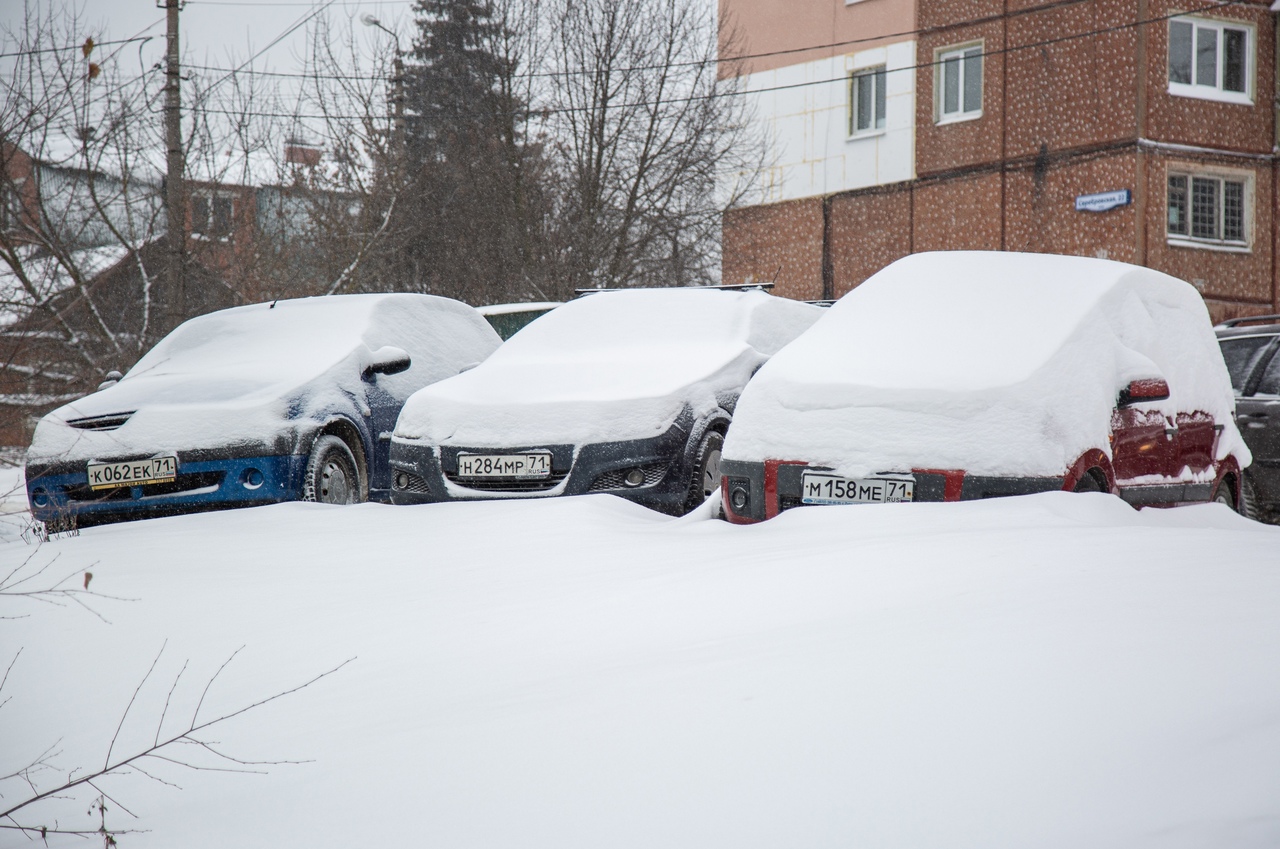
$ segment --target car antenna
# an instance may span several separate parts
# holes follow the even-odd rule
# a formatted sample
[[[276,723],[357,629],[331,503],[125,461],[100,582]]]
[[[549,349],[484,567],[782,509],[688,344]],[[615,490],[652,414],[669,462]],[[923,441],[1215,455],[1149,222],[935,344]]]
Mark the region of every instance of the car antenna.
[[[782,265],[783,264],[779,263],[772,280],[770,285],[770,289],[775,285],[780,273]]]
[[[273,300],[269,307],[269,309],[274,309],[274,308],[278,302],[278,298],[277,300]]]

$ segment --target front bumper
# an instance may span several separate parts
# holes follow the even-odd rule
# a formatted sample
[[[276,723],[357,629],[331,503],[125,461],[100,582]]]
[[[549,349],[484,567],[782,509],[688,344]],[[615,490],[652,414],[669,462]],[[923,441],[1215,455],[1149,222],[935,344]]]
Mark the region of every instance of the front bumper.
[[[274,503],[296,499],[301,491],[307,457],[303,455],[282,455],[191,461],[184,461],[180,453],[177,476],[171,483],[89,490],[86,463],[71,468],[65,465],[28,465],[27,495],[33,516],[43,522],[78,527],[190,512]]]
[[[793,507],[803,506],[801,492],[803,472],[807,469],[829,471],[828,467],[810,465],[804,462],[779,461],[749,462],[722,459],[721,464],[723,502],[726,516],[733,523],[748,523],[761,521]],[[971,500],[1062,490],[1066,477],[1025,477],[972,475],[960,470],[913,470],[915,502],[933,502]]]
[[[669,430],[654,438],[600,443],[485,447],[440,446],[393,439],[390,452],[392,483],[391,499],[394,504],[406,504],[607,493],[615,494],[665,513],[682,514],[688,499],[692,473],[688,450],[690,423],[682,416]],[[457,476],[459,453],[493,454],[530,452],[549,451],[551,455],[551,475],[540,479],[462,479]],[[626,473],[638,469],[644,482],[636,486],[625,485]]]

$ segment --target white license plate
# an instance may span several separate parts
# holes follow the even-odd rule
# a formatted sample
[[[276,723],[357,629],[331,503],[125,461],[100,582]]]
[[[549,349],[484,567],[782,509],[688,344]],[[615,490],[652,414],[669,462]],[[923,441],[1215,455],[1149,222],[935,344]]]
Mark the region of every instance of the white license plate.
[[[87,467],[89,485],[91,490],[143,485],[170,482],[176,478],[177,460],[173,455],[140,460],[98,464],[90,463]]]
[[[531,452],[527,453],[497,454],[458,454],[458,473],[460,477],[481,478],[493,477],[508,478],[545,478],[551,474],[551,455],[547,452]]]
[[[802,504],[838,504],[908,502],[913,500],[914,490],[914,479],[893,477],[873,478],[846,478],[826,473],[805,471],[802,476]]]

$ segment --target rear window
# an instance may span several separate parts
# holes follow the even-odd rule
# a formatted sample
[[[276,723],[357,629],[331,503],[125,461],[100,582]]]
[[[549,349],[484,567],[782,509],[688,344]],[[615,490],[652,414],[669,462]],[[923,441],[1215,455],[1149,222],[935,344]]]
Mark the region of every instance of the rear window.
[[[1242,391],[1259,358],[1275,337],[1274,335],[1239,337],[1219,340],[1225,362],[1229,371],[1232,387],[1238,393]]]

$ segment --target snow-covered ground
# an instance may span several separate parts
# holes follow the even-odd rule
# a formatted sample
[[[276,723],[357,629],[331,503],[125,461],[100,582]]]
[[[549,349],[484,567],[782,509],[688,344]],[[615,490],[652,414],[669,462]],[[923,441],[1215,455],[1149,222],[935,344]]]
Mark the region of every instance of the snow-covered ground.
[[[982,847],[1275,847],[1280,833],[1280,530],[1242,520],[1219,505],[1136,512],[1112,496],[1053,493],[987,502],[809,508],[743,528],[698,515],[672,520],[608,496],[417,507],[286,505],[98,528],[37,546],[12,536],[0,548],[0,575],[45,572],[23,586],[79,587],[92,571],[90,608],[0,595],[0,672],[17,653],[0,699],[0,776],[54,748],[58,768],[99,766],[135,689],[159,655],[118,736],[112,758],[140,747],[187,721],[208,679],[241,646],[206,695],[200,717],[215,717],[349,663],[313,685],[237,717],[203,735],[242,760],[306,762],[248,767],[266,774],[185,771],[156,760],[144,767],[182,789],[136,777],[104,780],[108,828],[150,830],[118,838],[123,848],[433,846],[448,847]],[[94,791],[23,812],[23,823],[84,824]],[[13,780],[0,786],[0,810],[24,794]],[[36,845],[0,829],[0,846]],[[53,847],[87,843],[49,836]]]

